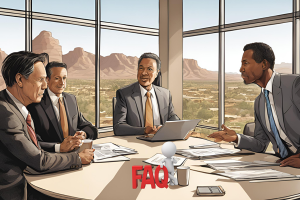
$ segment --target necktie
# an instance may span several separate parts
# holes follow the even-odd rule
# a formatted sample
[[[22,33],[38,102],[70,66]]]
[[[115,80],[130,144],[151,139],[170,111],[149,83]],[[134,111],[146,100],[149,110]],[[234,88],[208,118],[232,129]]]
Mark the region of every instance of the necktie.
[[[31,116],[29,112],[26,119],[27,127],[27,129],[30,137],[31,139],[38,148],[39,149],[40,149],[38,145],[36,135],[32,127],[31,126]]]
[[[60,122],[63,133],[64,138],[68,137],[69,133],[68,124],[65,108],[65,107],[62,101],[62,98],[59,98],[59,108],[60,118]]]
[[[285,158],[288,154],[287,150],[282,141],[280,137],[274,120],[272,112],[270,103],[269,96],[268,97],[269,91],[265,89],[264,88],[264,93],[266,100],[267,109],[269,121],[270,123],[271,129],[275,137],[276,142],[279,149],[279,152],[282,158]]]
[[[148,126],[153,127],[153,113],[152,109],[151,94],[152,93],[148,92],[146,93],[147,97],[145,109],[145,127]]]

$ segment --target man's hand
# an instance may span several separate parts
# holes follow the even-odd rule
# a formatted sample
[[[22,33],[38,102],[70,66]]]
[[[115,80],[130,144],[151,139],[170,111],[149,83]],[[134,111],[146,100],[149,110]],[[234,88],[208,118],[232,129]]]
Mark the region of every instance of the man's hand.
[[[298,154],[296,154],[289,157],[280,162],[281,165],[279,166],[282,167],[289,166],[297,168],[300,168],[300,153]]]
[[[160,126],[157,127],[155,126],[152,127],[148,126],[146,128],[145,126],[144,133],[147,137],[149,133],[150,134],[156,134],[156,132],[162,127]]]
[[[94,157],[94,153],[95,149],[86,149],[84,150],[78,154],[81,160],[82,164],[88,164],[92,161]]]
[[[215,142],[219,142],[223,140],[223,141],[230,142],[236,142],[237,144],[238,139],[237,135],[235,131],[228,128],[223,124],[221,127],[224,129],[221,131],[215,132],[209,135],[208,137],[211,138],[215,138]]]
[[[87,136],[85,132],[83,131],[77,131],[74,135],[74,136],[78,136],[76,137],[82,140],[86,139]]]
[[[70,136],[66,137],[62,143],[60,145],[60,150],[61,154],[63,152],[67,152],[71,151],[75,148],[79,147],[80,143],[81,145],[81,141],[79,137],[80,136],[77,136],[73,135],[75,136]]]

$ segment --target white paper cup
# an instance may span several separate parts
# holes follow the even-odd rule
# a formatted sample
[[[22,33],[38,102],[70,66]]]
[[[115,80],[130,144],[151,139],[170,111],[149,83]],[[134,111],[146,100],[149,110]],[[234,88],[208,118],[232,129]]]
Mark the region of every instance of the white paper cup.
[[[89,139],[85,139],[84,141],[83,139],[80,147],[79,152],[81,152],[85,149],[91,149],[92,148],[93,140]]]
[[[181,167],[177,167],[177,174],[178,184],[182,186],[187,186],[189,185],[190,171],[190,167],[186,166],[179,166]]]

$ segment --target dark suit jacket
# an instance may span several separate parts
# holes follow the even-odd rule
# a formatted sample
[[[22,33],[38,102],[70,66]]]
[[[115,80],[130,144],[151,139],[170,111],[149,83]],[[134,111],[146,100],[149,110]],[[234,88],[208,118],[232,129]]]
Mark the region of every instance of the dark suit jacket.
[[[36,104],[32,104],[27,107],[31,115],[34,122],[35,129],[42,148],[47,151],[51,152],[55,152],[54,146],[58,143],[62,143],[64,139],[63,134],[60,123],[57,119],[53,106],[53,105],[48,93],[48,90],[45,90],[44,95],[40,103]],[[67,93],[63,93],[64,103],[68,120],[69,130],[69,135],[73,136],[77,130],[81,130],[86,132],[87,138],[92,139],[96,139],[98,134],[97,128],[90,123],[90,122],[86,120],[78,109],[77,102],[75,96]]]
[[[6,199],[10,200],[15,199],[17,200],[22,199],[26,199],[26,181],[23,175],[23,171],[27,165],[38,172],[50,172],[67,169],[81,167],[81,162],[77,153],[76,152],[60,154],[49,153],[38,149],[32,141],[27,131],[27,127],[25,119],[5,90],[1,90],[0,93],[0,111],[1,115],[0,126],[0,199]]]
[[[116,100],[117,98],[114,114],[113,122],[114,126],[113,125],[115,135],[140,135],[144,134],[144,121],[142,101],[140,87],[138,81],[132,84],[116,91]],[[174,112],[174,108],[172,102],[172,98],[169,90],[162,87],[156,86],[152,84],[157,98],[160,115],[161,120],[161,124],[163,124],[167,121],[171,121],[180,120],[178,116]]]
[[[281,74],[275,74],[273,82],[273,96],[275,108],[280,126],[294,146],[296,147],[298,154],[300,151],[300,85],[300,79],[299,75]],[[248,149],[252,151],[259,152],[265,152],[270,140],[273,145],[274,152],[278,152],[277,144],[273,133],[269,132],[266,125],[265,112],[265,98],[263,92],[255,99],[255,126],[254,137],[243,135],[241,135],[241,139],[238,148]],[[278,153],[275,154],[279,155]]]

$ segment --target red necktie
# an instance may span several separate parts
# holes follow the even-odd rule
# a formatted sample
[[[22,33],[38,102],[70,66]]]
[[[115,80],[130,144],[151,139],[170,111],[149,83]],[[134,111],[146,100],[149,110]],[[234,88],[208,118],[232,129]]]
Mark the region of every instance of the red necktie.
[[[37,140],[36,135],[32,127],[31,126],[31,116],[29,112],[28,115],[26,119],[28,133],[29,133],[31,139],[38,148],[39,149],[40,149],[37,143]]]

